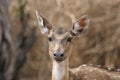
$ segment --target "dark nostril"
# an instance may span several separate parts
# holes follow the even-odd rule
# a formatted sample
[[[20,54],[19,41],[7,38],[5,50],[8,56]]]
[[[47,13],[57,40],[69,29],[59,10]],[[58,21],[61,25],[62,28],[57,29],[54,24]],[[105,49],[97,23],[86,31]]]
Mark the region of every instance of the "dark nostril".
[[[61,57],[65,56],[63,55],[65,54],[61,54]]]
[[[56,56],[56,54],[53,55]]]

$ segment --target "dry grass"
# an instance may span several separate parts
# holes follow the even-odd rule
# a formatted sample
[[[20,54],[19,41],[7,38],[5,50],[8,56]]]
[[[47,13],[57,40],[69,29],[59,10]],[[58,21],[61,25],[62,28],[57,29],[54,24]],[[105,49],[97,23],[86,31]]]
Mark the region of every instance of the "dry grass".
[[[73,53],[70,60],[70,67],[75,67],[82,64],[98,64],[115,68],[120,68],[120,36],[119,38],[120,32],[120,0],[105,0],[107,1],[99,0],[50,0],[27,0],[26,12],[29,16],[29,22],[30,28],[35,26],[37,29],[37,40],[33,47],[29,52],[28,55],[28,59],[20,74],[20,79],[23,80],[49,80],[51,75],[51,65],[47,49],[47,43],[46,45],[47,39],[42,35],[40,35],[40,33],[36,19],[35,15],[35,11],[37,8],[41,14],[41,15],[45,17],[54,25],[62,26],[69,29],[72,27],[72,22],[73,22],[82,15],[87,13],[90,17],[90,26],[87,33],[81,38],[79,40],[75,40],[74,45],[73,43],[74,49],[73,47],[72,53]],[[13,24],[13,31],[14,37],[19,31],[19,20],[17,16],[16,18],[16,12],[18,7],[17,3],[18,4],[17,0],[12,0],[10,9],[11,13],[11,16]]]

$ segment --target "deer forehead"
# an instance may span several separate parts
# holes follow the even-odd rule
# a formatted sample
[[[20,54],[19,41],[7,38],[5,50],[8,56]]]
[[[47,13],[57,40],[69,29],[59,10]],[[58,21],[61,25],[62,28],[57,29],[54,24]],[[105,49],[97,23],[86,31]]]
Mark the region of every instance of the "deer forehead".
[[[65,29],[62,27],[57,27],[59,28],[54,28],[56,29],[51,30],[50,35],[49,33],[48,37],[52,37],[56,39],[57,40],[62,40],[68,37],[69,36],[69,32]]]

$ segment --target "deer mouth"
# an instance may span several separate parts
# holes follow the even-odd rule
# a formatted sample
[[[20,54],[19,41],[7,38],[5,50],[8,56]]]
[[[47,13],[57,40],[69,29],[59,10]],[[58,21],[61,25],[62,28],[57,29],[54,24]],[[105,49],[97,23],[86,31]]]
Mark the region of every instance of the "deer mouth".
[[[60,62],[64,61],[66,58],[66,57],[62,58],[54,58],[55,61]]]

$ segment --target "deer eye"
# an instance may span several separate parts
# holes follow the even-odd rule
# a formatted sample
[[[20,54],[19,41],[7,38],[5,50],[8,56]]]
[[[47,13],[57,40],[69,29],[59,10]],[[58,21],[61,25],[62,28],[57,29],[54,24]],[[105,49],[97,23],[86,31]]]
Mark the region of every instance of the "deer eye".
[[[69,42],[71,42],[72,38],[73,37],[68,37],[67,40]]]
[[[47,40],[52,41],[52,38],[50,37],[47,38],[49,39]]]

